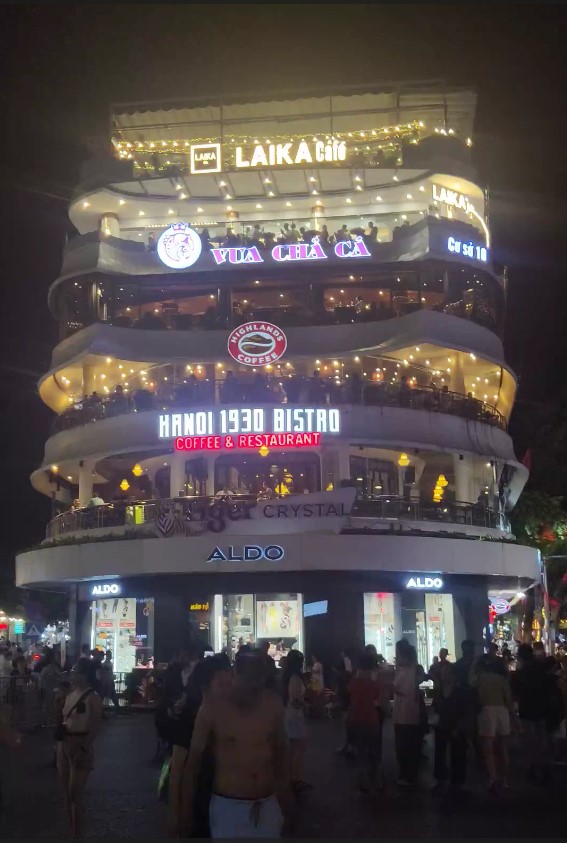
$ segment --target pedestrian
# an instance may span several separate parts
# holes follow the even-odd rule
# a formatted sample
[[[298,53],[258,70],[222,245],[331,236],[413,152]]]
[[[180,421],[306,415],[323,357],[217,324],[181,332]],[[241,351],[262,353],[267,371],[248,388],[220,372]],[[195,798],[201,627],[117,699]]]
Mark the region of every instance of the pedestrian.
[[[265,688],[266,662],[254,652],[236,656],[234,683],[228,692],[213,699],[204,699],[197,715],[182,784],[180,819],[180,833],[186,835],[195,829],[194,807],[198,781],[207,747],[212,746],[214,772],[214,780],[209,812],[211,838],[277,838],[281,836],[283,812],[287,812],[290,804],[288,767],[282,703],[273,692]]]
[[[393,716],[396,754],[399,768],[398,785],[403,786],[414,786],[417,781],[423,735],[421,708],[422,695],[419,687],[424,678],[424,671],[422,666],[418,664],[416,650],[407,640],[402,639],[396,643],[396,661],[394,675],[394,693]]]
[[[521,742],[528,765],[528,778],[536,784],[543,784],[549,781],[552,758],[552,742],[547,726],[549,715],[553,708],[557,694],[555,677],[547,671],[545,662],[534,657],[534,652],[529,644],[520,644],[517,653],[517,668],[511,679],[512,693],[518,707],[521,730]]]
[[[434,776],[436,780],[435,790],[443,791],[449,776],[449,768],[447,762],[447,754],[456,725],[456,712],[454,704],[454,693],[456,686],[456,677],[455,666],[448,661],[448,650],[444,648],[439,651],[439,660],[430,668],[429,677],[434,682],[432,705],[436,720],[434,732]]]
[[[116,712],[119,712],[119,701],[116,693],[114,671],[111,651],[107,649],[104,659],[101,663],[99,671],[100,676],[101,696],[103,703],[105,699],[110,699],[114,706]]]
[[[354,751],[347,721],[347,713],[349,705],[349,686],[353,675],[352,652],[348,647],[341,652],[335,673],[336,696],[345,721],[345,738],[342,746],[336,751],[340,754],[351,759],[355,757]]]
[[[489,791],[496,794],[508,786],[508,757],[507,744],[511,729],[511,716],[513,712],[513,702],[507,670],[504,660],[489,653],[481,657],[473,668],[470,684],[477,688],[480,710],[478,717],[478,731],[482,746],[485,763],[489,778],[488,785]]]
[[[229,659],[221,653],[208,658],[204,658],[197,664],[187,685],[184,704],[175,721],[173,732],[171,758],[169,764],[168,805],[170,830],[174,835],[180,828],[183,779],[197,715],[202,702],[214,703],[217,699],[227,694],[232,684],[232,673]],[[205,749],[194,795],[192,836],[199,838],[210,838],[209,815],[209,805],[213,789],[214,775],[212,749],[209,744]]]
[[[80,837],[82,831],[83,809],[83,796],[88,777],[93,767],[93,746],[99,729],[102,712],[101,699],[88,682],[91,672],[85,660],[79,660],[69,677],[71,689],[65,700],[62,711],[62,721],[55,736],[60,738],[57,750],[57,767],[64,787],[67,811],[73,836]]]
[[[43,726],[54,726],[56,721],[55,697],[55,693],[60,681],[61,670],[56,661],[52,649],[45,654],[41,671],[39,675],[39,686],[40,696],[43,712]]]
[[[375,658],[370,654],[365,652],[360,659],[358,669],[349,686],[349,705],[347,715],[347,724],[360,766],[359,775],[359,789],[366,791],[373,787],[381,787],[383,783],[380,768],[382,749],[382,719],[380,710],[381,690],[379,683],[372,677],[375,666]]]
[[[290,749],[291,783],[293,790],[297,793],[310,787],[303,781],[302,776],[303,759],[307,740],[307,729],[305,717],[306,704],[305,699],[305,685],[303,677],[303,669],[304,657],[300,651],[292,649],[287,655],[287,660],[282,682],[283,688],[283,700],[285,708],[285,729]]]

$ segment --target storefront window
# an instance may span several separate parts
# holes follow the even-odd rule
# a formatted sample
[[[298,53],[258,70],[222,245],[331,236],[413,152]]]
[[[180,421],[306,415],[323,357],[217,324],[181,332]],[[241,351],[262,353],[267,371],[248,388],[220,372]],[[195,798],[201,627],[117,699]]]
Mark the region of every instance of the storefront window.
[[[111,651],[113,655],[114,669],[116,673],[126,673],[137,667],[153,667],[154,627],[154,598],[142,598],[116,597],[92,601],[92,622],[91,643],[92,647]]]
[[[350,456],[350,478],[356,484],[357,492],[357,497],[368,498],[378,497],[391,494],[398,494],[398,483],[396,466],[392,462],[355,456]]]
[[[427,670],[442,647],[448,649],[450,661],[455,661],[454,608],[452,594],[403,592],[399,594],[383,593],[364,593],[364,610],[365,644],[373,644],[379,653],[385,657],[388,662],[394,663],[396,641],[404,637],[416,650],[418,662]]]
[[[320,491],[320,477],[319,458],[314,454],[287,454],[274,452],[264,457],[253,455],[244,457],[234,454],[218,457],[215,466],[215,492],[226,488],[235,493],[256,495],[262,488],[264,483],[281,496],[289,494]]]
[[[225,649],[230,658],[234,658],[240,646],[249,644],[255,647],[266,640],[270,642],[270,654],[275,658],[276,662],[292,648],[303,650],[303,600],[301,594],[293,593],[263,594],[215,595],[213,610],[214,650],[219,651]]]
[[[390,593],[365,593],[364,598],[364,610],[365,644],[373,644],[378,652],[390,663],[394,663],[395,653],[396,629],[395,619],[394,594]]]

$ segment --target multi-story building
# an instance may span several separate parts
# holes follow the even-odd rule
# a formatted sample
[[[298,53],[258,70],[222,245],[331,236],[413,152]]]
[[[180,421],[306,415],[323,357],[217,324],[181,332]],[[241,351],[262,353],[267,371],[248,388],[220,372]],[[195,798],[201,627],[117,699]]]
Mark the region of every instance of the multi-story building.
[[[39,383],[39,396],[56,413],[42,464],[32,475],[33,487],[54,500],[45,545],[17,559],[17,584],[70,588],[75,643],[88,642],[114,650],[117,670],[167,656],[196,635],[232,652],[240,640],[268,640],[327,654],[349,645],[372,643],[391,661],[396,638],[407,637],[427,665],[442,645],[455,656],[464,637],[481,641],[489,620],[489,602],[502,612],[540,577],[536,551],[513,544],[508,518],[528,477],[507,431],[517,380],[503,357],[502,335],[506,296],[505,280],[493,267],[486,199],[471,163],[475,94],[438,85],[407,85],[282,101],[138,104],[114,109],[113,157],[88,163],[68,213],[78,233],[65,247],[61,275],[49,290],[49,307],[61,331],[49,369]]]

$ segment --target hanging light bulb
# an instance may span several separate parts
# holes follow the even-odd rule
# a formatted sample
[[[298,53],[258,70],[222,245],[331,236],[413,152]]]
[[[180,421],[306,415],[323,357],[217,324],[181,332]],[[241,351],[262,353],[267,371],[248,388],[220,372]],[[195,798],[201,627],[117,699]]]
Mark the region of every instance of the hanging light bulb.
[[[130,488],[130,484],[126,478],[124,478],[120,484],[120,488],[124,491],[126,491]]]
[[[140,477],[143,473],[143,470],[139,463],[136,463],[132,469],[132,475],[133,473],[136,477]]]

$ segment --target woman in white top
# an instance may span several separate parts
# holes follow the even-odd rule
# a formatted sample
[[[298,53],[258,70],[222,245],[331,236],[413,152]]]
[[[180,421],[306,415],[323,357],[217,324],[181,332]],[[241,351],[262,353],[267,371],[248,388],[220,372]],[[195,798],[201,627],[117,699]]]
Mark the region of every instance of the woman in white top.
[[[71,690],[64,702],[62,713],[62,725],[66,734],[57,746],[57,765],[64,787],[68,814],[74,838],[81,836],[81,823],[83,810],[82,798],[88,777],[93,767],[93,744],[99,729],[102,711],[100,696],[89,686],[89,665],[87,660],[80,660],[70,674]]]
[[[416,649],[403,638],[396,645],[396,662],[394,676],[394,688],[393,717],[396,753],[399,769],[399,784],[403,786],[413,786],[417,780],[423,733],[421,722],[421,703],[419,686],[424,678],[424,670],[417,662]]]
[[[302,653],[297,650],[290,650],[288,654],[282,683],[283,687],[283,700],[285,708],[285,728],[290,747],[291,779],[293,789],[297,792],[308,787],[302,780],[301,775],[307,736],[307,729],[305,719],[305,685],[302,674],[304,658]]]

